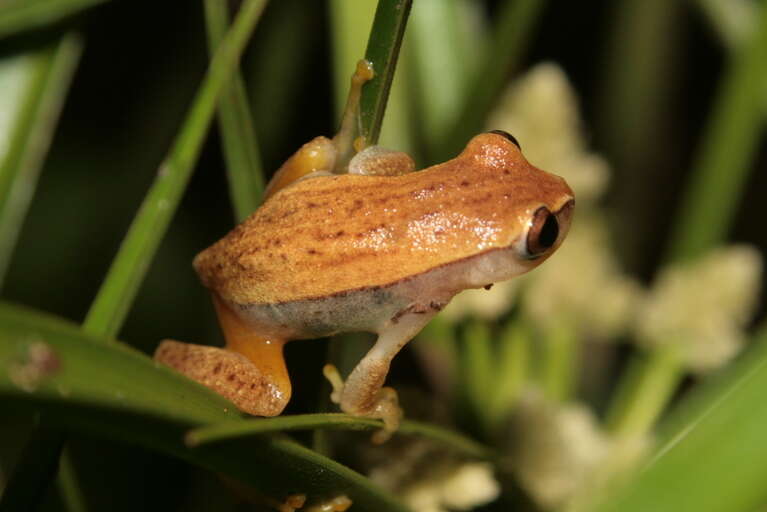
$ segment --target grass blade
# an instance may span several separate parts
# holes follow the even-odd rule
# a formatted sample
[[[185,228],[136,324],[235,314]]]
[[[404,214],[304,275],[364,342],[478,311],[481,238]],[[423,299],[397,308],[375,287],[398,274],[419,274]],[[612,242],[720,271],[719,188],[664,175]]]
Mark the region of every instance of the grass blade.
[[[200,151],[213,116],[220,95],[227,85],[249,38],[266,4],[265,0],[245,0],[232,27],[211,61],[210,66],[177,137],[167,156],[161,164],[154,182],[131,226],[86,318],[84,328],[89,332],[112,336],[119,330],[162,237],[180,200]]]
[[[368,144],[372,145],[377,143],[379,137],[391,85],[393,79],[400,48],[412,2],[412,0],[379,0],[366,51],[365,58],[372,63],[375,73],[375,77],[363,87],[360,103],[361,132]]]
[[[107,343],[105,339],[85,333],[72,324],[56,318],[6,304],[0,304],[0,397],[7,411],[31,409],[44,412],[48,420],[96,434],[143,445],[237,479],[279,499],[300,489],[311,497],[325,497],[332,494],[346,493],[362,511],[405,511],[404,507],[361,475],[288,439],[269,436],[218,444],[209,448],[190,449],[183,444],[184,433],[193,428],[235,420],[241,416],[231,404],[215,393],[152,361],[144,355],[120,343]]]
[[[258,207],[264,187],[261,163],[250,106],[247,97],[244,81],[238,68],[219,101],[219,124],[227,167],[230,194],[234,209],[235,220],[239,222],[243,220]],[[204,0],[205,15],[209,46],[211,54],[218,48],[229,26],[229,11],[227,3],[216,0]]]
[[[326,413],[322,414],[308,414],[229,422],[203,427],[190,431],[185,438],[189,446],[197,446],[265,434],[293,430],[326,429],[373,430],[381,429],[384,425],[381,421],[338,413]],[[422,436],[444,444],[449,448],[470,457],[492,459],[497,457],[491,449],[480,444],[455,432],[436,426],[413,421],[404,420],[395,435],[405,434]]]
[[[20,230],[37,183],[38,177],[53,136],[61,109],[82,49],[82,43],[79,36],[73,33],[65,36],[53,44],[26,57],[27,61],[22,64],[29,77],[24,97],[20,99],[21,106],[10,136],[9,145],[0,162],[0,283],[3,283]]]
[[[96,5],[106,2],[108,0],[11,0],[0,3],[0,38],[29,30],[41,28]]]

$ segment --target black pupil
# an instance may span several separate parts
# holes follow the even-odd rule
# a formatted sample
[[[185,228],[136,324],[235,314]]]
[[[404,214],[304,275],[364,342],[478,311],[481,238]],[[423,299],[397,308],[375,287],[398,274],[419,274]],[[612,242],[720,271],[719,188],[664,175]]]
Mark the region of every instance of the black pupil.
[[[554,215],[548,215],[539,233],[538,242],[541,247],[546,248],[553,246],[557,239],[558,235],[558,223]]]

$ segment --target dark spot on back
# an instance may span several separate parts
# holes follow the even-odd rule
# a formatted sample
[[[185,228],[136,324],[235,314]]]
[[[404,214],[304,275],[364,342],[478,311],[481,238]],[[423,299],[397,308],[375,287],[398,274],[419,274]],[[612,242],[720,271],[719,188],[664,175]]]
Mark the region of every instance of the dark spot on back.
[[[464,180],[460,182],[460,186],[465,187],[471,184],[466,180]]]

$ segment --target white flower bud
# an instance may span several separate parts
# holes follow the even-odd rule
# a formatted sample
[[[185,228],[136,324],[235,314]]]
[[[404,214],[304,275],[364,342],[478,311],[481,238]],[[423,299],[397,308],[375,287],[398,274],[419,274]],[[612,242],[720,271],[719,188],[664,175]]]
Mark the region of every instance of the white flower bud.
[[[661,270],[637,317],[637,335],[639,343],[649,347],[656,347],[673,342],[689,368],[697,372],[705,372],[719,367],[727,362],[739,352],[744,340],[744,328],[753,313],[760,286],[762,263],[760,254],[756,249],[746,246],[732,246],[713,250],[695,262],[671,265]]]

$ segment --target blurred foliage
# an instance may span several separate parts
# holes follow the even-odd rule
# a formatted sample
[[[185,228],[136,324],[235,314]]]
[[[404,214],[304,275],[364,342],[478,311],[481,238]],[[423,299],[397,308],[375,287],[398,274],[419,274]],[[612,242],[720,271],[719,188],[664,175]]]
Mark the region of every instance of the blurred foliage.
[[[399,391],[408,417],[402,433],[382,446],[372,446],[365,431],[377,423],[323,413],[327,404],[320,371],[326,358],[352,365],[368,345],[355,336],[289,344],[286,353],[295,391],[285,417],[244,421],[208,390],[156,366],[146,357],[163,337],[216,345],[221,340],[209,300],[191,268],[193,255],[218,238],[257,204],[262,182],[300,145],[317,135],[333,135],[354,62],[364,54],[377,1],[270,2],[248,44],[238,70],[206,71],[210,57],[240,2],[155,3],[84,0],[17,0],[0,3],[0,267],[4,271],[3,299],[35,309],[0,306],[0,489],[17,467],[32,489],[45,488],[43,510],[261,510],[270,499],[304,491],[325,498],[345,492],[364,510],[414,510],[465,509],[490,500],[483,510],[727,510],[749,512],[767,505],[763,482],[767,425],[762,396],[766,355],[764,330],[750,329],[765,313],[760,261],[767,243],[761,206],[767,183],[764,121],[767,105],[767,5],[756,0],[542,2],[533,0],[414,0],[388,102],[379,92],[366,92],[382,119],[381,144],[411,152],[420,166],[432,165],[457,153],[472,134],[493,127],[513,132],[531,162],[568,178],[579,198],[574,228],[559,253],[531,275],[487,292],[461,295],[395,360],[389,380]],[[115,292],[88,336],[64,318],[82,324],[143,201],[154,201],[156,213],[143,222],[156,231],[133,273],[118,270]],[[152,197],[152,183],[168,154],[194,175],[177,180],[170,195]],[[385,54],[397,56],[397,34],[406,18],[400,10],[399,26],[382,24],[371,34]],[[40,463],[68,438],[56,487]],[[204,113],[186,117],[199,89],[213,77]],[[209,470],[252,484],[262,505],[242,504],[246,490]],[[65,362],[51,377],[47,346]],[[222,88],[218,126],[211,122],[217,93]],[[23,444],[37,425],[37,443]],[[323,429],[313,439],[304,429]]]

